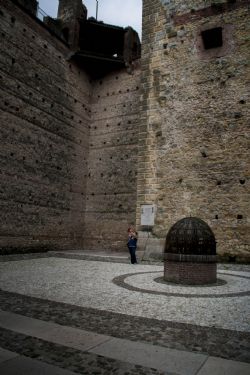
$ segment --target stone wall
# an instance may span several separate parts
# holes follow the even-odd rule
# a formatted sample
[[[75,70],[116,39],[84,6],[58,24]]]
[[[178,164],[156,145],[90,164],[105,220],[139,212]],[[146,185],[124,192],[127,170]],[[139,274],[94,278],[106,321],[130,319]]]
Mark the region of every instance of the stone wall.
[[[144,0],[142,54],[142,109],[139,142],[137,216],[137,226],[140,230],[141,204],[155,204],[157,208],[155,223],[147,241],[145,233],[141,233],[141,245],[146,246],[148,253],[157,249],[162,252],[166,234],[173,223],[186,216],[197,216],[209,224],[216,236],[218,253],[230,260],[249,259],[249,155],[248,148],[249,100],[246,83],[247,61],[249,50],[249,30],[247,30],[247,1],[177,1]],[[223,39],[223,46],[205,50],[201,37],[201,31],[222,27]]]
[[[0,76],[1,84],[0,115],[1,119],[0,178],[0,248],[7,250],[28,249],[81,247],[84,221],[86,175],[89,140],[90,106],[90,83],[85,73],[66,59],[70,51],[61,41],[51,34],[42,23],[29,15],[11,1],[1,0],[0,25],[1,50],[0,59]]]
[[[84,236],[84,248],[89,249],[126,250],[127,227],[131,224],[135,224],[136,201],[136,186],[138,139],[139,111],[138,102],[139,104],[140,67],[136,66],[132,75],[125,70],[115,72],[93,83],[92,110],[92,120],[90,132],[90,146],[87,178],[86,205],[86,226]]]
[[[1,173],[0,202],[1,206],[0,225],[0,250],[5,251],[19,251],[49,249],[71,249],[75,248],[120,250],[126,247],[126,231],[129,224],[135,224],[136,197],[137,149],[138,132],[140,67],[135,65],[133,70],[122,69],[107,76],[103,80],[91,81],[82,68],[74,64],[70,58],[71,50],[44,24],[28,13],[14,1],[7,2],[0,0],[1,8],[1,58],[0,63],[1,77],[1,99],[0,104],[1,130],[0,169]]]
[[[38,8],[38,1],[34,0],[14,0],[15,3],[17,3],[22,6],[22,7],[26,9],[26,11],[27,11],[35,16],[36,16]]]
[[[140,247],[153,255],[162,253],[167,232],[174,223],[185,216],[198,216],[209,224],[216,236],[218,253],[230,260],[249,259],[249,162],[247,142],[249,115],[248,96],[246,82],[249,41],[246,19],[248,0],[219,1],[144,0],[142,54],[141,66],[136,65],[133,71],[121,70],[111,73],[101,80],[91,81],[85,72],[70,59],[72,54],[68,46],[41,22],[18,6],[18,1],[0,1],[0,36],[1,40],[0,71],[1,88],[0,113],[1,118],[0,181],[0,248],[4,249],[83,248],[87,249],[126,250],[126,227],[136,222],[140,235]],[[221,28],[223,42],[221,47],[205,49],[202,31]],[[141,209],[143,204],[151,204],[155,209],[155,224],[151,227],[141,227]]]

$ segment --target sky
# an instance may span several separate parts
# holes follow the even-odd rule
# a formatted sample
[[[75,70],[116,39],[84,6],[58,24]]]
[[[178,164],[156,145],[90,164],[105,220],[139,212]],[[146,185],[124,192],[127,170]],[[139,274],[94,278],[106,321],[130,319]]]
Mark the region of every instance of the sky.
[[[98,0],[99,8],[98,15],[98,19],[107,23],[125,27],[127,26],[131,26],[141,35],[142,4],[142,0]],[[54,18],[57,16],[58,0],[39,0],[39,7],[43,10],[50,16]],[[83,0],[84,5],[88,8],[88,17],[95,17],[96,13],[96,0]]]

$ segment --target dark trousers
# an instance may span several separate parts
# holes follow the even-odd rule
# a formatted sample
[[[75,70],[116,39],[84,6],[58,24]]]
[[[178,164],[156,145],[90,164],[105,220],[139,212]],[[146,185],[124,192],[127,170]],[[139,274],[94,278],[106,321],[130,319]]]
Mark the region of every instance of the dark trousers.
[[[136,254],[135,255],[136,251],[136,247],[129,247],[129,250],[131,258],[131,263],[133,264],[137,263]]]

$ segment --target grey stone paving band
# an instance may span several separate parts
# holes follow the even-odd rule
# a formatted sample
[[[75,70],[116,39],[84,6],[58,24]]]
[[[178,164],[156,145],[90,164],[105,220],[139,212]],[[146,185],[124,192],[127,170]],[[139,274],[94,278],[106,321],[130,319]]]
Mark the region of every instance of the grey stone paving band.
[[[143,272],[131,273],[123,275],[118,276],[114,278],[113,278],[112,282],[116,285],[125,289],[133,291],[137,291],[141,293],[143,293],[155,295],[162,295],[175,297],[194,298],[216,298],[229,297],[246,296],[250,296],[250,291],[238,292],[215,294],[203,294],[201,293],[193,294],[169,292],[160,291],[144,289],[128,284],[125,280],[129,277],[138,275],[145,274],[159,273],[159,271],[151,271],[147,272]],[[245,276],[230,274],[226,274],[235,277],[240,277],[249,279],[249,277]],[[169,283],[168,285],[174,285]],[[200,284],[199,287],[201,287]]]
[[[249,348],[250,342],[250,333],[202,326],[190,324],[131,316],[124,314],[90,308],[86,308],[68,304],[36,298],[0,290],[0,305],[2,310],[11,312],[34,318],[57,323],[63,325],[82,329],[119,338],[124,338],[133,341],[138,341],[175,349],[203,353],[213,356],[244,362],[250,362]],[[8,336],[5,336],[7,345],[10,340]]]
[[[96,375],[110,375],[114,374],[125,375],[166,375],[166,373],[164,372],[149,368],[144,367],[139,365],[135,365],[125,362],[74,349],[25,335],[8,330],[0,328],[0,346],[8,350],[12,351],[30,358],[33,358],[49,364],[81,374]]]
[[[38,259],[42,258],[46,258],[50,257],[50,254],[46,253],[33,253],[31,254],[16,254],[4,255],[0,255],[0,262],[21,261],[24,260]]]
[[[194,285],[190,284],[184,285],[186,284],[181,284],[182,287],[189,288],[199,287],[200,288],[206,288],[225,285],[228,283],[226,281],[221,279],[217,278],[216,283],[211,284],[199,285]],[[163,276],[152,279],[157,283],[170,286],[179,286],[181,285],[171,282],[169,282],[165,281]]]

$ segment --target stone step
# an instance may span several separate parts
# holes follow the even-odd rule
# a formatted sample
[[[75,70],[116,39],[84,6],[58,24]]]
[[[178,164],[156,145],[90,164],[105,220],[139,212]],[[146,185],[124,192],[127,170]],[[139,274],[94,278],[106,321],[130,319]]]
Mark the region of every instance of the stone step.
[[[74,328],[23,316],[18,314],[0,311],[0,327],[44,340],[53,343],[58,344],[72,348],[123,362],[150,368],[168,373],[183,375],[208,375],[212,374],[219,375],[248,375],[250,370],[250,365],[246,363],[227,360],[221,358],[209,356],[205,354],[173,349],[147,343],[131,341],[126,339],[122,339]],[[41,374],[71,374],[71,372],[51,367],[41,362],[32,362],[33,360],[22,358],[14,353],[4,350],[0,351],[0,370],[5,370],[2,373],[10,375],[18,375],[12,371],[20,367],[19,375],[32,373]],[[39,366],[45,370],[40,373]]]
[[[0,348],[0,368],[1,374],[6,375],[75,375],[74,372],[63,369],[56,366],[23,356],[19,355],[16,353]]]
[[[87,260],[100,261],[109,262],[126,263],[130,263],[130,257],[129,252],[110,252],[92,251],[74,250],[70,250],[68,251],[50,251],[49,254],[50,256],[54,256],[58,257],[76,259]],[[142,259],[143,255],[143,251],[138,251],[136,254],[139,261]]]

